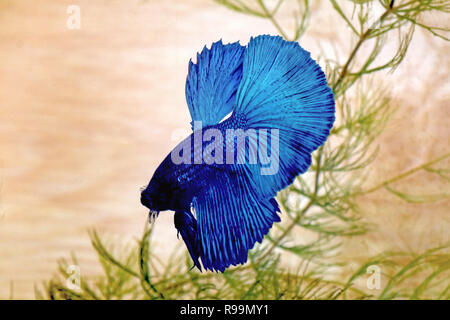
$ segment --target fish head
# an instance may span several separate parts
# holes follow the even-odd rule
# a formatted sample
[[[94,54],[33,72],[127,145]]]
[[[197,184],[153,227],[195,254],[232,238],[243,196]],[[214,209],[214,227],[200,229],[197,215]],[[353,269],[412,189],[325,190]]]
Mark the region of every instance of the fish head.
[[[156,217],[159,213],[161,211],[169,210],[171,201],[170,196],[170,191],[164,182],[157,178],[153,177],[148,185],[141,193],[141,199],[140,197],[141,204],[148,208],[150,211],[150,217]]]

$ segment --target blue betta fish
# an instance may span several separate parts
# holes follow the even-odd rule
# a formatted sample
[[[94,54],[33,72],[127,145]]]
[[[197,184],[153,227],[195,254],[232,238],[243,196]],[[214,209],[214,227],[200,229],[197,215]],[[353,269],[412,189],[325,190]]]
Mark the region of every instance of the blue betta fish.
[[[262,35],[251,39],[246,48],[237,42],[225,45],[220,41],[212,44],[210,49],[205,47],[198,56],[195,64],[190,61],[186,85],[186,98],[192,121],[193,133],[177,146],[160,164],[146,188],[141,192],[141,203],[150,209],[149,217],[154,218],[162,211],[169,210],[175,211],[174,220],[175,226],[185,243],[195,266],[200,270],[223,271],[231,265],[243,264],[247,261],[248,251],[267,234],[274,222],[280,222],[279,207],[275,199],[276,193],[291,184],[297,175],[305,172],[311,164],[311,153],[324,143],[334,122],[335,107],[333,94],[320,67],[298,43],[286,41],[277,36]]]

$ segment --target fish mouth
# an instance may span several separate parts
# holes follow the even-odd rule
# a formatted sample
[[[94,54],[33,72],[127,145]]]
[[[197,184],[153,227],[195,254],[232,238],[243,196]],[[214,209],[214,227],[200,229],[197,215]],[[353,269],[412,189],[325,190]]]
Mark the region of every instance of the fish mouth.
[[[149,211],[148,220],[150,224],[154,223],[159,214],[159,211],[155,210],[151,210]]]

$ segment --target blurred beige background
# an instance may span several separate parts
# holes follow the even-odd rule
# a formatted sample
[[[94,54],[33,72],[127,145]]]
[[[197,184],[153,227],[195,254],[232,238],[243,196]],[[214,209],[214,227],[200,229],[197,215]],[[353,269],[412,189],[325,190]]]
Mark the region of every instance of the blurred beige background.
[[[110,0],[30,1],[2,0],[0,7],[0,299],[9,298],[12,285],[14,298],[34,298],[33,287],[53,275],[57,259],[77,253],[83,276],[98,273],[95,255],[90,245],[87,230],[95,228],[105,234],[128,241],[141,234],[147,212],[139,203],[139,189],[147,183],[160,161],[174,147],[182,132],[189,129],[189,116],[184,97],[184,88],[188,61],[205,45],[222,38],[225,43],[240,40],[244,45],[252,35],[277,32],[268,21],[236,13],[207,0],[126,1]],[[418,31],[404,63],[395,73],[382,75],[382,81],[391,84],[399,110],[379,141],[381,158],[372,168],[368,186],[449,151],[449,45]],[[380,229],[348,245],[343,256],[356,259],[387,249],[421,250],[450,240],[449,200],[421,205],[403,204],[388,194],[383,192],[363,198],[367,219],[379,225]],[[348,30],[339,28],[331,9],[316,3],[311,28],[300,43],[316,56],[319,46],[326,47],[336,39],[343,46],[336,48],[345,54],[351,45]],[[160,254],[165,255],[178,243],[171,213],[162,213],[157,221],[154,240]],[[413,192],[427,184],[431,193],[447,186],[429,176],[418,174],[406,181],[407,191]],[[81,7],[81,30],[70,30],[66,27],[67,7],[73,3]],[[286,13],[285,20],[288,29],[291,16]],[[442,23],[442,17],[429,17]]]

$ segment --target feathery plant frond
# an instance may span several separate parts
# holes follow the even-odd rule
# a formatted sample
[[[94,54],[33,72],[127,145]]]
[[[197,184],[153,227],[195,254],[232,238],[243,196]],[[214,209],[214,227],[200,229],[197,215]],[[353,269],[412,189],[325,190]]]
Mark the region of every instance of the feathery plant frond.
[[[255,251],[248,266],[227,270],[222,274],[189,272],[191,262],[187,255],[183,263],[175,263],[183,260],[178,252],[166,263],[162,263],[152,254],[147,261],[140,260],[140,253],[143,247],[151,248],[151,230],[146,230],[143,238],[136,241],[136,246],[121,251],[123,258],[117,259],[117,245],[107,246],[94,231],[91,236],[103,267],[104,275],[96,278],[81,279],[80,289],[69,288],[67,284],[67,265],[78,263],[74,255],[70,261],[62,259],[59,264],[60,276],[51,280],[41,288],[36,288],[36,298],[41,299],[196,299],[374,299],[410,298],[415,299],[450,299],[450,262],[448,252],[449,245],[430,250],[418,255],[402,253],[385,253],[371,259],[365,263],[344,282],[322,279],[319,268],[310,268],[310,261],[304,258],[294,270],[280,265],[279,259],[261,258],[256,262]],[[383,270],[383,286],[378,289],[377,296],[363,289],[368,267],[376,266]],[[155,271],[147,277],[138,271],[146,263]]]
[[[279,194],[278,199],[283,211],[283,222],[274,226],[264,242],[252,250],[246,265],[226,270],[223,274],[192,272],[188,255],[175,251],[168,261],[161,261],[153,254],[150,239],[153,230],[147,228],[134,248],[120,248],[115,244],[105,244],[95,231],[91,233],[92,246],[97,251],[104,275],[95,278],[81,279],[79,291],[72,290],[66,285],[68,260],[59,262],[59,275],[35,291],[38,298],[61,299],[397,299],[450,299],[450,243],[422,253],[387,252],[368,260],[345,281],[335,281],[331,275],[342,266],[330,258],[339,253],[342,240],[363,234],[374,227],[365,221],[357,198],[383,189],[407,202],[435,201],[448,198],[448,194],[426,195],[411,195],[396,188],[392,185],[422,171],[435,175],[445,183],[449,183],[449,169],[441,166],[450,158],[450,152],[446,153],[368,188],[364,184],[368,166],[378,159],[374,141],[382,132],[395,109],[389,91],[378,83],[374,75],[381,71],[393,71],[401,64],[417,29],[422,29],[447,42],[449,29],[428,24],[422,16],[427,13],[450,14],[450,2],[437,0],[406,0],[402,1],[382,0],[348,1],[328,0],[329,5],[354,39],[354,44],[345,59],[331,58],[327,52],[322,52],[319,60],[324,64],[328,81],[336,100],[336,122],[326,143],[313,154],[313,163],[307,173],[298,177],[294,183]],[[311,21],[312,3],[307,0],[215,0],[220,4],[239,13],[251,15],[268,20],[286,40],[296,41],[306,34]],[[382,286],[375,292],[367,289],[367,271],[369,266],[378,266],[382,272]],[[278,18],[281,11],[286,9],[294,12],[294,27],[290,33]],[[383,12],[377,17],[371,17],[373,5],[381,6]],[[295,262],[292,267],[282,261],[285,256],[290,256]],[[386,49],[385,43],[396,46],[394,51]],[[70,264],[78,264],[74,255]]]

